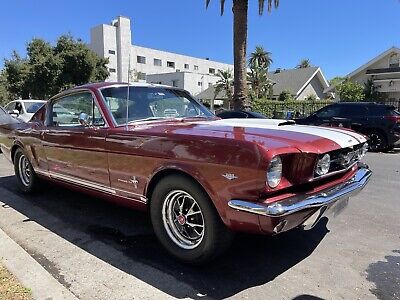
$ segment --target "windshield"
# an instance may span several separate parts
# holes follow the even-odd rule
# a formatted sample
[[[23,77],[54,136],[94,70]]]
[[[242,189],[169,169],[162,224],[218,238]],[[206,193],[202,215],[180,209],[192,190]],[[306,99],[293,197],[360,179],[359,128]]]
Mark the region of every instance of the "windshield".
[[[33,114],[37,112],[44,104],[43,102],[26,102],[24,103],[25,107],[27,113],[31,113]]]
[[[115,121],[119,125],[124,125],[126,121],[130,122],[160,119],[185,118],[194,117],[204,117],[206,118],[213,117],[213,114],[191,97],[187,92],[173,89],[157,87],[129,87],[129,100],[127,101],[127,86],[119,86],[106,88],[101,91],[107,105]],[[127,111],[127,103],[128,101],[128,114]]]

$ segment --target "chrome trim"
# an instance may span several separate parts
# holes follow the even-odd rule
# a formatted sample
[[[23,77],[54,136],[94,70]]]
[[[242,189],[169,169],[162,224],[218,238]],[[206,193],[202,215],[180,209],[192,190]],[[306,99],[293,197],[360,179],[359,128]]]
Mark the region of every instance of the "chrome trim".
[[[317,180],[325,178],[342,173],[343,173],[349,170],[353,167],[360,162],[355,161],[347,167],[347,168],[331,172],[330,172],[326,174],[315,177],[312,178],[307,181],[309,182],[313,182]],[[314,172],[315,174],[315,171]]]
[[[87,188],[88,188],[109,194],[114,195],[132,200],[139,200],[145,203],[148,201],[147,196],[136,193],[116,188],[109,187],[101,184],[72,176],[68,175],[61,174],[50,171],[45,171],[34,168],[34,172],[38,174],[44,176],[49,177],[53,179],[60,180],[65,182],[70,183]],[[118,194],[118,192],[123,193],[129,194],[139,199],[132,199],[128,197]]]
[[[238,210],[270,217],[279,217],[289,215],[306,209],[317,208],[328,205],[345,198],[348,198],[355,195],[363,189],[368,182],[373,172],[367,168],[369,167],[362,165],[364,166],[359,166],[359,169],[352,178],[345,182],[310,196],[305,195],[303,196],[296,196],[269,204],[258,203],[240,200],[232,200],[228,202],[229,207]]]
[[[56,102],[61,99],[65,97],[77,94],[81,94],[87,92],[91,94],[93,102],[95,103],[91,103],[96,105],[106,125],[102,126],[92,126],[91,128],[107,129],[110,128],[110,125],[105,117],[105,115],[101,108],[99,104],[99,102],[95,94],[91,89],[85,88],[73,88],[75,89],[65,91],[58,94],[52,97],[46,104],[51,106]],[[54,126],[50,126],[48,123],[48,110],[46,110],[46,127],[54,128]],[[72,127],[75,128],[84,128],[86,127],[75,126],[77,127]],[[58,126],[61,128],[67,128],[64,126]]]

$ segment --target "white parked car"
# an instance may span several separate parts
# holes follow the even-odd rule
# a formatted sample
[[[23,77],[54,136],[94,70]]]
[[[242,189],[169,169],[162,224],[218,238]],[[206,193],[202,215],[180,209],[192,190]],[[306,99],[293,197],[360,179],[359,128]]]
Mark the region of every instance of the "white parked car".
[[[31,99],[27,100],[16,100],[9,103],[5,106],[5,110],[11,115],[24,122],[29,122],[32,117],[36,111],[40,109],[46,101],[42,100],[34,100]]]

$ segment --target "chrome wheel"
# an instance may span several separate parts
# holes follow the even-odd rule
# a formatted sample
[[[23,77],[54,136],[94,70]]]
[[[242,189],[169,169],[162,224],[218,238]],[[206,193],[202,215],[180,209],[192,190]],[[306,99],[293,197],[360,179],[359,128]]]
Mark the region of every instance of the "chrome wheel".
[[[21,182],[24,186],[29,187],[31,180],[31,172],[28,159],[27,159],[25,155],[22,155],[19,157],[18,164],[19,177]]]
[[[205,224],[203,214],[200,207],[194,198],[187,192],[180,190],[173,190],[167,194],[164,200],[162,211],[162,215],[164,227],[168,235],[175,244],[184,249],[195,249],[202,241],[204,236]]]

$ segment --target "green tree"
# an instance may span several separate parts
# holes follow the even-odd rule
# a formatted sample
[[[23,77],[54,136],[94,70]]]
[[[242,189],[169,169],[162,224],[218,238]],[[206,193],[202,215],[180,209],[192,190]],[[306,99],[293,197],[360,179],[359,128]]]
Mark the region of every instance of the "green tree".
[[[7,84],[7,91],[12,98],[30,98],[45,99],[69,87],[95,81],[104,81],[109,75],[106,65],[108,60],[100,57],[91,50],[80,39],[76,40],[67,34],[58,39],[56,46],[52,47],[49,43],[41,39],[33,39],[27,46],[27,58],[21,58],[14,50],[11,59],[5,61],[4,74]]]
[[[60,88],[57,84],[57,80],[61,72],[61,60],[55,55],[54,55],[52,46],[47,42],[41,39],[34,39],[27,45],[27,50],[29,70],[29,75],[26,79],[25,84],[31,95],[35,98],[42,99],[46,99],[52,95],[59,92]]]
[[[228,103],[228,107],[231,108],[232,101],[233,97],[233,80],[232,71],[229,69],[225,71],[219,70],[217,76],[218,74],[219,79],[216,83],[214,87],[215,88],[214,95],[214,100],[218,94],[222,91],[224,92],[227,98]],[[213,110],[213,102],[211,106]]]
[[[312,66],[311,63],[312,62],[308,59],[302,59],[296,67],[297,69],[308,68]]]
[[[337,76],[335,77],[330,80],[329,79],[329,83],[331,86],[335,86],[341,83],[346,80],[346,77]]]
[[[356,82],[353,82],[348,79],[346,79],[346,80],[336,86],[336,92],[337,92],[339,96],[341,101],[363,101],[365,98],[364,89],[363,85],[360,84]]]
[[[278,99],[280,101],[289,101],[294,100],[292,95],[289,90],[285,90],[283,91],[279,94]]]
[[[372,101],[382,101],[386,99],[387,97],[385,93],[382,93],[378,91],[372,79],[370,79],[365,83],[364,84],[364,88],[365,100]]]
[[[272,62],[271,53],[266,51],[262,46],[256,46],[255,51],[251,53],[248,65],[250,69],[250,72],[248,72],[247,77],[248,82],[251,88],[250,91],[250,97],[253,101],[267,96],[272,86],[272,81],[268,79],[268,69]]]
[[[256,46],[255,51],[250,54],[249,63],[249,67],[255,69],[260,68],[266,70],[268,70],[273,61],[271,57],[272,53],[267,51],[261,46]]]
[[[7,80],[5,75],[3,71],[0,71],[0,105],[4,106],[6,104],[13,99],[10,98],[10,94],[8,93],[7,84]]]
[[[239,110],[245,107],[249,107],[249,103],[247,101],[247,73],[246,64],[247,38],[248,16],[248,4],[249,0],[232,0],[233,4],[232,9],[234,17],[233,18],[233,29],[234,35],[233,39],[234,65],[234,96],[233,94],[234,109]],[[272,11],[273,5],[276,9],[279,5],[279,0],[267,0],[268,12]],[[258,0],[258,9],[259,15],[263,15],[265,0]],[[220,6],[221,16],[224,12],[225,0],[220,0]],[[206,7],[208,7],[211,0],[206,0]]]
[[[29,76],[30,70],[30,66],[26,59],[20,57],[17,52],[13,51],[12,56],[10,60],[5,60],[4,70],[4,74],[7,81],[7,89],[10,96],[15,99],[20,98],[29,98],[30,94],[26,83]]]
[[[101,58],[90,49],[80,39],[76,40],[71,35],[63,35],[58,40],[54,50],[55,55],[61,60],[61,71],[59,76],[57,85],[59,89],[64,89],[73,86],[95,81],[102,81],[106,79],[109,74],[106,66],[108,62],[108,59]]]

